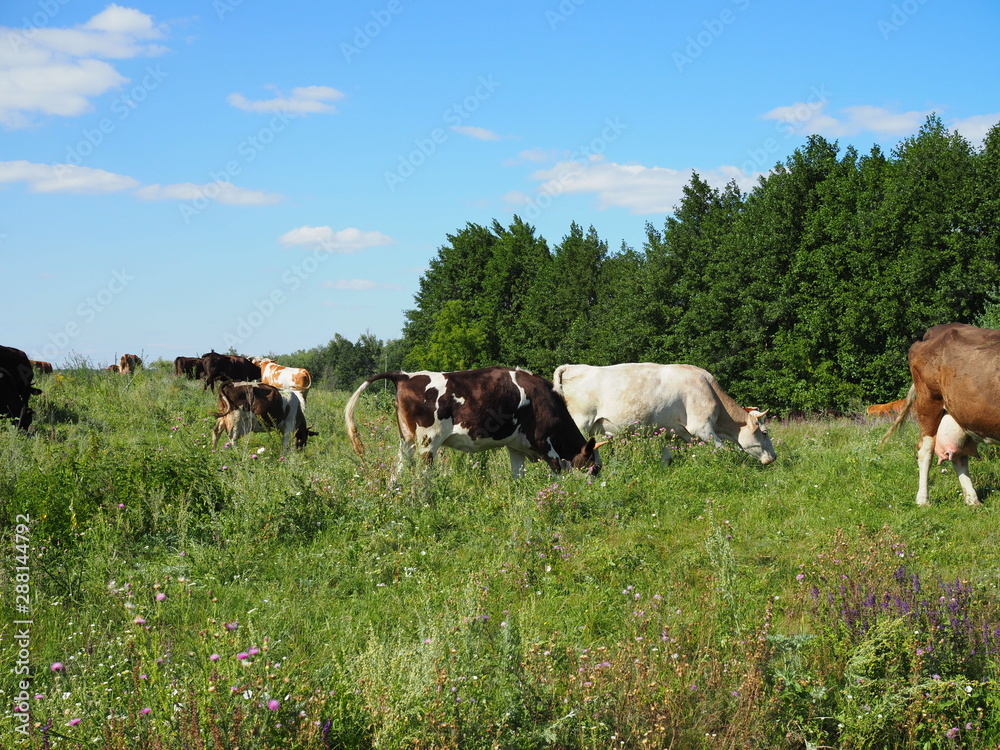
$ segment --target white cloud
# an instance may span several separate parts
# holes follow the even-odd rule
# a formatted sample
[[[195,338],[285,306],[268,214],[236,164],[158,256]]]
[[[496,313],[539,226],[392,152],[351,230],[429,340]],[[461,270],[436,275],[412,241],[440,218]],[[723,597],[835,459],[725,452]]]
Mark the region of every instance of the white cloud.
[[[327,282],[322,285],[323,287],[338,290],[363,291],[368,291],[376,289],[379,285],[373,281],[361,279],[356,279],[348,280],[342,279],[334,282]]]
[[[983,115],[977,115],[953,121],[952,128],[956,130],[971,143],[976,146],[981,145],[986,136],[991,128],[1000,122],[1000,113]]]
[[[372,231],[364,232],[358,229],[351,227],[341,230],[334,230],[328,226],[304,226],[289,231],[278,238],[279,243],[286,246],[301,245],[319,245],[328,251],[349,253],[361,251],[370,247],[392,244],[394,240],[390,237],[378,231]]]
[[[561,194],[592,194],[596,196],[600,210],[615,207],[624,208],[633,214],[660,214],[671,213],[683,198],[683,187],[689,183],[694,169],[678,170],[664,167],[623,164],[593,160],[586,164],[578,161],[563,161],[548,169],[536,171],[531,177],[541,182],[534,197],[515,191],[506,196],[509,201],[541,206]],[[734,179],[741,189],[747,191],[755,185],[761,173],[746,174],[736,166],[722,166],[707,170],[697,170],[701,178],[714,187],[721,188]]]
[[[468,136],[478,140],[493,141],[502,140],[502,136],[492,131],[483,128],[471,126],[454,126],[450,129],[460,134]]]
[[[282,201],[283,195],[238,187],[226,181],[218,181],[205,184],[183,183],[167,185],[154,184],[143,187],[136,191],[137,196],[145,200],[155,201],[160,200],[177,200],[181,201],[210,200],[223,204],[236,206],[259,205],[269,205]]]
[[[26,183],[30,192],[43,193],[80,193],[89,194],[118,192],[135,188],[140,184],[137,180],[127,176],[115,174],[104,170],[64,164],[50,165],[33,163],[22,160],[16,161],[0,162],[0,183]]]
[[[262,113],[279,112],[290,114],[337,113],[337,109],[328,102],[336,101],[344,97],[343,93],[330,87],[322,86],[295,87],[289,96],[284,96],[278,91],[273,99],[252,101],[248,99],[240,93],[230,94],[227,98],[227,102],[237,108],[245,111]]]
[[[134,9],[111,4],[84,24],[70,28],[49,27],[25,29],[0,27],[0,124],[10,128],[28,127],[33,123],[32,117],[40,114],[67,117],[79,115],[92,109],[91,99],[128,82],[106,59],[123,59],[161,54],[166,48],[157,42],[165,36],[165,26],[155,24],[151,16]]]
[[[916,132],[932,110],[920,111],[894,112],[886,108],[869,105],[861,105],[842,108],[836,116],[827,112],[828,100],[801,102],[775,108],[761,115],[762,119],[776,120],[788,128],[790,133],[798,135],[809,135],[814,134],[834,138],[852,136],[867,132],[888,136],[906,136]]]

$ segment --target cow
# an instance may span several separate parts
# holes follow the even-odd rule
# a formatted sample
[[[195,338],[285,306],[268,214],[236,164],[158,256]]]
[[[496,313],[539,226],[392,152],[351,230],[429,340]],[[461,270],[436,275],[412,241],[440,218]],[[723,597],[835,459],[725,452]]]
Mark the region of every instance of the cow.
[[[563,399],[554,389],[551,382],[525,370],[500,367],[488,367],[474,370],[447,372],[386,372],[369,377],[351,396],[345,408],[345,418],[349,439],[356,453],[363,457],[364,448],[359,437],[354,412],[359,398],[368,386],[379,380],[392,381],[396,387],[395,409],[400,442],[397,464],[393,476],[394,481],[417,453],[429,467],[442,446],[470,453],[505,447],[508,452],[512,476],[518,478],[525,474],[525,459],[545,461],[555,474],[572,467],[597,475],[595,440],[585,438],[574,423]]]
[[[898,414],[904,407],[906,403],[906,398],[883,404],[874,404],[867,407],[867,414],[874,416],[888,416],[894,414]]]
[[[42,391],[32,386],[34,373],[31,363],[24,351],[13,347],[0,346],[0,418],[9,418],[15,421],[18,428],[27,432],[35,415],[29,404],[30,395],[41,395]]]
[[[319,434],[307,429],[301,394],[257,382],[241,382],[229,381],[220,384],[212,446],[216,447],[220,435],[225,431],[232,443],[247,434],[274,429],[282,433],[282,452],[287,451],[290,441],[294,436],[296,449],[305,448],[309,437]]]
[[[261,369],[261,381],[279,388],[289,389],[301,392],[304,397],[311,386],[311,376],[308,369],[283,366],[267,358],[254,358],[253,360]]]
[[[261,368],[248,358],[236,355],[223,355],[212,351],[202,356],[204,374],[203,390],[207,390],[210,385],[215,392],[215,382],[228,380],[239,381],[261,381]]]
[[[983,329],[960,322],[934,326],[909,348],[908,359],[913,382],[903,409],[880,442],[881,446],[894,432],[913,406],[920,432],[917,455],[919,476],[916,503],[921,506],[929,505],[928,484],[932,454],[946,455],[952,462],[959,477],[965,504],[974,506],[981,505],[968,474],[968,456],[977,455],[974,444],[971,450],[967,441],[992,443],[1000,441],[1000,384],[995,376],[1000,363],[1000,329]]]
[[[51,374],[53,371],[53,367],[51,363],[44,361],[29,360],[36,373],[41,374]]]
[[[142,368],[143,364],[142,360],[138,355],[130,354],[123,354],[120,359],[119,366],[119,372],[125,374],[130,374]]]
[[[766,465],[776,461],[775,450],[762,420],[766,412],[740,406],[721,387],[713,376],[704,369],[685,364],[627,363],[603,367],[571,364],[559,366],[553,376],[554,387],[564,398],[575,423],[584,435],[617,434],[645,425],[672,430],[688,443],[695,437],[719,447],[727,440],[737,444],[744,451]],[[662,450],[662,462],[670,462],[671,451],[669,445]]]
[[[200,378],[204,370],[202,358],[196,357],[177,356],[174,361],[175,373],[176,376],[186,375],[187,379],[192,380]]]
[[[112,364],[108,366],[107,366],[106,370],[117,373],[121,372],[120,371],[120,366],[117,364]]]

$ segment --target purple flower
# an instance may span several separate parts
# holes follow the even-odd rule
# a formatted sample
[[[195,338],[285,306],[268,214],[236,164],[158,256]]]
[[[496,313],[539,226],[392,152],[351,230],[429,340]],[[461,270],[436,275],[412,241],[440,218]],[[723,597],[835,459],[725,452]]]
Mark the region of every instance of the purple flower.
[[[245,660],[249,658],[249,654],[245,652],[239,652],[241,653],[237,654],[237,659],[241,661]]]
[[[952,727],[946,731],[946,737],[950,739],[954,738],[958,736],[960,730],[956,727]]]
[[[151,708],[147,707],[141,709],[139,713],[143,715],[149,714],[151,712]]]
[[[141,617],[137,617],[132,621],[136,624],[141,626],[146,624],[146,620]]]
[[[81,722],[81,718],[73,718],[75,719],[71,719],[68,723],[68,726],[74,726]]]
[[[50,667],[51,671],[55,672],[64,671],[64,665],[60,662],[55,662]]]
[[[167,597],[166,593],[160,592],[158,593],[157,593],[155,597],[158,602],[160,602],[164,601]]]
[[[216,653],[213,653],[209,658],[212,662],[217,661],[220,659],[220,655]]]
[[[225,624],[225,628],[230,631],[235,631],[239,626],[238,620],[233,622]]]
[[[255,656],[255,655],[259,654],[259,649],[256,647],[251,647],[248,652],[251,656]]]
[[[280,702],[276,699],[271,699],[267,705],[268,709],[272,711],[277,711],[280,707]]]

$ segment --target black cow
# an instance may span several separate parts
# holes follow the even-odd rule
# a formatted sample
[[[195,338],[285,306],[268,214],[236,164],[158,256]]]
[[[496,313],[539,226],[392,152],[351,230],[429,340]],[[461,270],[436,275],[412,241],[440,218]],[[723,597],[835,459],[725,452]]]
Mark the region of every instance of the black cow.
[[[204,373],[204,381],[203,390],[211,386],[214,393],[216,382],[228,380],[241,381],[261,381],[261,370],[259,366],[246,357],[235,355],[223,355],[213,351],[202,356],[202,362]]]
[[[0,416],[15,420],[19,428],[26,431],[30,426],[34,413],[29,406],[30,395],[39,395],[43,392],[32,386],[34,373],[32,365],[25,352],[13,347],[0,346]]]

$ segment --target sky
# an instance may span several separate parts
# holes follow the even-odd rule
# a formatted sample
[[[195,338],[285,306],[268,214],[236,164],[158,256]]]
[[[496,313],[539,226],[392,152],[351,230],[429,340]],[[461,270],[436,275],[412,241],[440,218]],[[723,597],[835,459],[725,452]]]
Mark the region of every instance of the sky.
[[[647,223],[661,228],[694,170],[717,188],[734,179],[745,192],[814,133],[866,153],[876,144],[888,153],[934,113],[976,146],[999,117],[1000,5],[993,0],[846,0],[836,3],[736,0],[693,3],[493,0],[466,4],[404,0],[340,3],[305,0],[282,4],[257,0],[125,0],[120,4],[82,0],[4,0],[0,5],[0,280],[0,342],[59,366],[82,360],[103,367],[129,351],[149,360],[218,351],[278,355],[323,345],[335,336],[398,338],[421,277],[447,238],[467,225],[525,219],[554,248],[574,223],[594,228],[611,249],[642,248]]]

